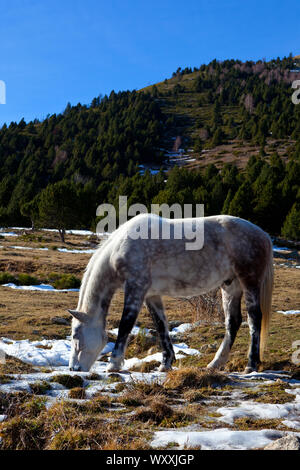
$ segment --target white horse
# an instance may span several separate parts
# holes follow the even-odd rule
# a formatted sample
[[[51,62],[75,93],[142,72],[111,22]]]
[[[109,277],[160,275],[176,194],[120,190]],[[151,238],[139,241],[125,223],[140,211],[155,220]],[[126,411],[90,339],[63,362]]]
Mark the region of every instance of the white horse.
[[[72,347],[69,369],[79,371],[88,371],[96,360],[105,345],[106,339],[105,331],[107,314],[113,294],[119,288],[124,286],[125,294],[124,307],[117,338],[107,371],[119,371],[122,367],[128,337],[135,323],[144,301],[157,328],[163,353],[163,358],[160,370],[169,370],[175,357],[169,334],[161,296],[187,297],[202,294],[217,288],[221,287],[226,329],[225,337],[214,358],[208,367],[219,368],[225,364],[241,323],[241,297],[244,292],[251,338],[248,360],[247,372],[256,370],[261,359],[267,334],[270,316],[273,281],[273,256],[271,238],[261,229],[248,221],[235,217],[223,215],[192,219],[194,230],[201,230],[204,226],[204,245],[202,249],[194,250],[186,250],[186,238],[177,239],[174,234],[179,223],[183,227],[188,223],[186,219],[164,219],[151,214],[144,214],[135,217],[121,226],[109,236],[108,240],[94,253],[89,262],[82,281],[77,309],[69,311],[73,317],[72,326]],[[151,239],[151,226],[159,221],[160,228],[170,228],[170,239]],[[133,239],[127,234],[142,224],[146,224],[149,235],[147,239]]]

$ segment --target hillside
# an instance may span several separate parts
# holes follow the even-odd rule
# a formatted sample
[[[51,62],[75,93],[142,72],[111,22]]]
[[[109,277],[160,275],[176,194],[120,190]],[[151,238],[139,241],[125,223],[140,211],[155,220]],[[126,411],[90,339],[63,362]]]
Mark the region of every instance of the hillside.
[[[269,61],[243,62],[236,60],[216,61],[194,68],[178,69],[171,78],[139,91],[125,91],[95,98],[90,105],[67,106],[63,113],[49,116],[43,121],[11,123],[0,129],[0,225],[46,226],[60,229],[62,236],[66,228],[95,228],[96,207],[103,202],[113,203],[118,208],[118,195],[127,195],[130,203],[144,203],[149,210],[151,203],[205,203],[205,214],[227,213],[250,219],[273,234],[300,239],[300,107],[293,104],[291,100],[293,81],[300,78],[300,73],[294,72],[295,59],[291,57]],[[187,167],[180,171],[176,165]]]
[[[296,64],[295,59],[277,60],[266,63],[262,61],[244,63],[237,61],[213,62],[207,66],[203,65],[198,69],[178,69],[171,78],[143,89],[154,97],[167,117],[168,130],[165,134],[165,143],[168,150],[173,149],[175,136],[180,136],[186,149],[193,149],[196,162],[188,163],[188,167],[193,168],[202,167],[214,162],[218,167],[225,163],[232,163],[244,169],[251,155],[258,155],[263,145],[267,157],[275,151],[286,161],[299,135],[299,111],[291,106],[292,82],[300,78],[300,73],[291,72]],[[217,130],[217,135],[213,138]]]

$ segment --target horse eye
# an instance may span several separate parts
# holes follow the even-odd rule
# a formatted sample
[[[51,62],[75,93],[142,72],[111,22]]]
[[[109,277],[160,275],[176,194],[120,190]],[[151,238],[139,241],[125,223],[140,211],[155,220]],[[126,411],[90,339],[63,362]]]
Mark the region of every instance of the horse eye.
[[[79,340],[80,335],[78,334],[80,333],[74,333],[73,335],[73,339]]]

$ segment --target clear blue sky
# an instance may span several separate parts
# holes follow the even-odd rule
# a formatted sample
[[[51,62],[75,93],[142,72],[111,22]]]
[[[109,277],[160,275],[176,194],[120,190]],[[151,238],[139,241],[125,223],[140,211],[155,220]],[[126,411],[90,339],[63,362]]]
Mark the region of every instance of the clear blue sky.
[[[7,105],[0,105],[0,124],[14,120],[19,121],[23,116],[27,122],[36,117],[42,120],[48,113],[61,112],[68,102],[88,104],[96,95],[109,93],[112,89],[117,90],[138,89],[169,77],[179,67],[198,66],[215,58],[220,60],[229,58],[250,59],[271,58],[300,52],[300,0],[262,0],[258,1],[228,0],[190,0],[186,1],[172,0],[87,0],[0,0],[0,79],[7,83]]]

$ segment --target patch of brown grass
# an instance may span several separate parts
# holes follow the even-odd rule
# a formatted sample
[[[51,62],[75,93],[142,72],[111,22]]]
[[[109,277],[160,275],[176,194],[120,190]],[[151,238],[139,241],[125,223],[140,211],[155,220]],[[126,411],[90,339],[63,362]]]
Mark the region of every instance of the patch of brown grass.
[[[168,405],[165,402],[161,397],[154,397],[148,402],[148,406],[142,406],[136,411],[132,417],[135,420],[139,420],[144,422],[151,421],[157,424],[161,423],[163,419],[168,418],[174,415],[173,409]]]
[[[51,389],[51,385],[46,381],[38,381],[29,385],[33,394],[38,395],[43,395],[48,391]]]
[[[203,388],[196,389],[192,389],[184,391],[184,396],[183,394],[184,399],[188,401],[190,403],[197,402],[210,397],[213,395],[217,395],[219,391],[215,388],[209,387],[201,387]]]
[[[160,362],[156,361],[150,361],[148,362],[143,362],[140,364],[135,365],[130,368],[131,371],[139,372],[143,373],[147,373],[152,371],[160,366]]]
[[[44,424],[38,419],[30,419],[19,416],[13,418],[10,420],[3,423],[0,428],[0,435],[2,439],[1,448],[3,450],[39,450],[43,448],[45,442],[44,431]]]
[[[129,338],[128,347],[126,353],[126,357],[130,358],[135,357],[137,357],[148,352],[149,349],[155,346],[157,341],[155,336],[150,335],[146,335],[142,330],[135,336],[130,336]]]
[[[255,419],[248,417],[244,417],[242,418],[238,418],[234,420],[234,427],[235,427],[239,430],[253,430],[272,429],[289,430],[291,429],[282,424],[281,420],[279,419]]]
[[[138,391],[134,391],[133,393],[127,390],[126,392],[119,397],[118,397],[117,401],[121,404],[125,406],[134,407],[138,407],[143,405],[145,399],[145,395],[142,393]]]
[[[69,398],[76,399],[85,399],[86,395],[85,389],[81,387],[76,387],[71,389],[70,389],[68,394]]]
[[[4,384],[8,383],[12,380],[14,379],[10,376],[6,374],[0,374],[0,384]]]
[[[143,432],[127,421],[124,425],[118,419],[108,419],[116,415],[102,415],[104,401],[99,397],[88,402],[78,403],[65,401],[57,402],[47,410],[44,406],[37,406],[37,399],[34,407],[30,401],[23,403],[19,410],[18,416],[12,417],[0,424],[0,435],[2,439],[2,449],[8,450],[30,450],[51,449],[55,450],[104,449],[142,449],[149,448],[146,439],[147,431]]]
[[[228,372],[242,372],[245,370],[247,363],[247,359],[245,355],[243,358],[239,357],[234,357],[227,362],[225,366],[225,371]]]
[[[36,372],[36,369],[30,365],[23,362],[18,359],[11,356],[6,355],[5,362],[6,363],[0,363],[0,373],[3,374],[24,374]]]
[[[202,388],[207,387],[224,385],[228,380],[226,376],[218,371],[206,369],[204,370],[199,370],[198,368],[190,367],[186,367],[179,369],[171,370],[167,375],[166,379],[164,383],[164,388],[169,389],[177,389],[181,390],[189,388]]]
[[[92,372],[94,373],[91,373],[88,377],[87,375],[86,379],[92,381],[96,381],[101,379],[101,376],[99,374]]]
[[[81,376],[75,375],[59,374],[51,377],[51,381],[54,382],[58,383],[69,389],[75,388],[78,387],[82,387],[83,383],[83,380]]]
[[[139,392],[146,396],[151,396],[159,394],[166,395],[168,394],[167,390],[160,384],[156,382],[149,383],[141,381],[137,381],[135,382],[130,382],[127,387],[128,392],[131,393],[135,392]]]
[[[285,390],[290,388],[289,384],[280,382],[276,382],[274,383],[260,386],[257,390],[247,390],[245,397],[259,403],[265,403],[280,404],[292,402],[296,399],[295,395],[287,393]]]

